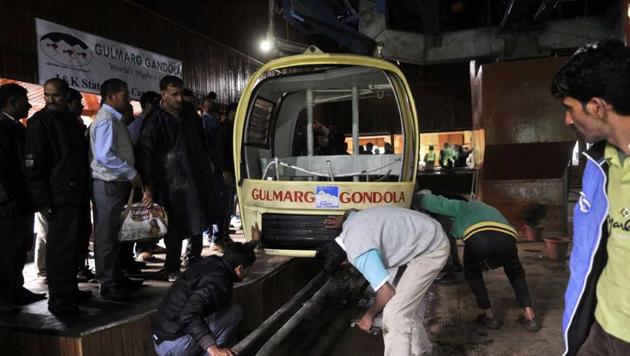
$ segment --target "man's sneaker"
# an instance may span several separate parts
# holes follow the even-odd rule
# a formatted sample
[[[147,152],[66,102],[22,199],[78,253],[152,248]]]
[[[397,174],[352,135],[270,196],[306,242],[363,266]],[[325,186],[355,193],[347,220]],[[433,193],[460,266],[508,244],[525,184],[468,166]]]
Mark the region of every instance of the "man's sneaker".
[[[86,266],[80,270],[77,275],[77,279],[78,283],[96,283],[96,276],[92,269],[87,266]]]
[[[242,224],[240,216],[235,215],[231,217],[230,223],[230,227],[234,228],[235,230],[239,230],[242,228]]]
[[[174,282],[178,279],[181,274],[180,272],[170,272],[172,273],[168,273],[168,277],[167,278],[169,282]]]

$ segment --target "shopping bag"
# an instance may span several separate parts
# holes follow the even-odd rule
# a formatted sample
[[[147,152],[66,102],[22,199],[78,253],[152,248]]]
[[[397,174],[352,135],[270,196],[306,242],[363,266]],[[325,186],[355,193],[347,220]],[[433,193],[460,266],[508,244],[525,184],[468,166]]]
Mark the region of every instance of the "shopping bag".
[[[168,226],[168,220],[166,212],[163,207],[154,203],[149,209],[140,203],[133,203],[134,189],[132,189],[126,206],[124,207],[121,218],[122,222],[118,238],[119,242],[133,242],[153,240],[158,240],[166,235]]]

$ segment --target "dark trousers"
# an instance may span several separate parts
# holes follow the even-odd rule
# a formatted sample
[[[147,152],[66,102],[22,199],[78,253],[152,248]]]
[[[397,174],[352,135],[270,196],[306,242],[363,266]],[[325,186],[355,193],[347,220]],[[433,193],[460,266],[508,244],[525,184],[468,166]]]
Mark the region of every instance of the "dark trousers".
[[[26,261],[27,253],[32,247],[33,241],[33,213],[15,216],[0,216],[0,272],[0,303],[10,303],[14,292],[23,286],[24,281],[22,272]]]
[[[596,320],[591,327],[587,338],[578,351],[577,356],[623,356],[630,355],[630,343],[615,337],[607,333]]]
[[[122,269],[132,268],[132,266],[134,263],[134,242],[125,242],[123,243],[119,243],[119,264]]]
[[[93,188],[93,197],[96,215],[95,222],[95,241],[94,245],[95,255],[96,276],[101,288],[114,286],[117,280],[122,278],[120,266],[120,244],[118,240],[118,236],[121,224],[121,213],[127,200],[131,185],[127,182],[106,182],[98,179],[94,179],[92,184]]]
[[[181,266],[182,238],[172,233],[167,233],[164,239],[166,250],[166,258],[164,268],[167,273],[180,272]],[[186,258],[190,261],[200,258],[203,247],[202,235],[200,233],[188,238],[188,243],[186,251]]]
[[[93,232],[93,228],[91,220],[90,204],[89,205],[89,201],[83,208],[86,213],[83,215],[84,221],[82,225],[84,228],[79,238],[78,263],[79,270],[81,270],[88,265],[89,242]]]
[[[459,259],[457,243],[455,239],[448,235],[449,242],[450,248],[450,252],[448,257],[447,262],[443,270],[449,274],[454,274],[462,270],[461,263]]]
[[[515,239],[511,236],[500,232],[492,231],[483,231],[473,235],[465,241],[464,254],[464,274],[467,281],[476,297],[479,308],[484,309],[489,309],[491,305],[482,275],[483,269],[488,270],[500,267],[502,266],[515,292],[516,298],[521,307],[527,307],[531,306],[531,302],[527,284],[525,277],[525,272],[520,263]]]
[[[60,304],[69,302],[74,300],[75,292],[77,289],[77,267],[79,244],[81,235],[85,230],[85,224],[87,212],[83,206],[71,207],[55,209],[52,217],[48,219],[48,235],[46,247],[46,267],[49,292],[49,304]]]

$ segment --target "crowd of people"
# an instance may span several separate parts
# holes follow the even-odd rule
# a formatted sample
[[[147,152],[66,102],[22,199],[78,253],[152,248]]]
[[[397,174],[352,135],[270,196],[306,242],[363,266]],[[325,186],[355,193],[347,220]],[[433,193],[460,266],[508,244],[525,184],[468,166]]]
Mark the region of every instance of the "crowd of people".
[[[169,220],[163,276],[174,282],[160,305],[154,327],[154,344],[157,355],[192,355],[205,351],[211,355],[234,355],[232,333],[243,311],[231,301],[233,283],[243,278],[256,259],[253,248],[261,236],[257,225],[251,227],[253,244],[226,243],[224,255],[200,259],[202,232],[212,230],[219,241],[229,239],[227,232],[234,196],[234,180],[230,139],[234,106],[222,107],[212,93],[202,100],[200,116],[192,95],[179,77],[167,76],[160,81],[160,93],[147,92],[141,97],[143,113],[132,121],[128,86],[120,79],[110,79],[101,84],[102,104],[89,129],[81,122],[81,96],[58,77],[44,83],[45,108],[32,115],[26,127],[19,122],[30,110],[26,89],[16,84],[0,85],[0,205],[0,269],[0,312],[15,311],[15,307],[47,298],[24,288],[22,270],[33,241],[33,227],[36,220],[38,269],[48,277],[48,310],[57,315],[79,313],[78,305],[92,294],[79,289],[77,275],[85,274],[90,234],[94,234],[96,275],[102,298],[125,301],[143,282],[127,277],[134,266],[132,248],[117,242],[121,211],[128,196],[135,191],[145,207],[157,202],[168,209]],[[593,146],[589,149],[580,198],[574,213],[574,236],[563,322],[566,355],[627,355],[630,351],[627,263],[630,247],[628,198],[630,139],[630,76],[630,50],[617,40],[609,40],[580,49],[558,72],[550,89],[566,108],[565,123]],[[386,355],[426,354],[433,349],[422,324],[421,300],[449,258],[449,241],[443,225],[432,214],[450,220],[449,235],[464,242],[464,275],[482,312],[475,320],[492,330],[502,326],[493,314],[482,271],[503,267],[523,313],[519,323],[531,332],[540,330],[515,242],[516,231],[498,210],[482,202],[455,200],[421,190],[413,199],[419,211],[390,206],[373,207],[360,211],[352,209],[324,221],[325,228],[342,229],[339,236],[318,249],[315,257],[324,271],[332,273],[351,263],[370,284],[377,296],[357,325],[369,332],[376,316],[383,311],[383,333]],[[187,258],[189,267],[180,278],[182,239],[189,239]],[[439,157],[447,167],[458,160],[447,143]],[[156,245],[148,243],[136,246],[137,253],[149,258]],[[432,146],[424,160],[435,163],[437,157]],[[391,274],[405,265],[405,272]]]
[[[232,155],[232,126],[236,105],[220,105],[214,92],[207,95],[198,106],[192,93],[177,76],[166,76],[159,82],[159,92],[146,91],[140,99],[142,113],[134,118],[128,86],[123,80],[111,78],[100,85],[101,105],[88,128],[82,121],[82,96],[62,79],[52,78],[43,83],[45,107],[31,116],[23,126],[19,120],[27,117],[30,107],[26,89],[15,83],[0,85],[0,175],[0,228],[14,239],[0,239],[0,260],[5,266],[0,282],[0,310],[15,310],[17,305],[23,305],[47,298],[44,294],[34,293],[25,288],[22,271],[35,234],[35,264],[40,278],[48,284],[48,308],[55,315],[79,313],[78,304],[92,296],[91,291],[78,289],[78,282],[98,281],[102,298],[120,301],[129,299],[135,290],[143,285],[142,279],[135,278],[159,247],[156,242],[120,243],[118,237],[121,224],[121,212],[131,193],[148,208],[155,202],[168,210],[168,232],[164,239],[166,259],[159,276],[170,281],[176,280],[182,268],[182,240],[189,239],[184,264],[193,265],[201,259],[202,235],[207,231],[217,245],[228,241],[230,218],[234,211],[235,189]],[[91,237],[94,242],[95,275],[87,264],[88,249]]]
[[[437,154],[433,145],[429,145],[429,150],[425,155],[423,159],[426,170],[433,170],[437,161],[440,167],[445,169],[456,168],[461,168],[469,166],[469,162],[468,161],[473,151],[466,146],[452,144],[445,142],[441,151]]]

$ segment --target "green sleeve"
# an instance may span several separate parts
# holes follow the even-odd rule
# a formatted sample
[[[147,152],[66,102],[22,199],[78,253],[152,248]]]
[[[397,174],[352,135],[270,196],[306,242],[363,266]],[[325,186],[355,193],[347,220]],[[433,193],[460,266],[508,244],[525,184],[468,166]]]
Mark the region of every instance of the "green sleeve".
[[[456,217],[461,214],[461,212],[467,202],[464,201],[448,199],[438,195],[428,194],[418,194],[414,200],[419,199],[419,206],[423,209],[435,214],[444,215],[452,218]]]

